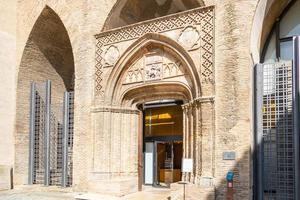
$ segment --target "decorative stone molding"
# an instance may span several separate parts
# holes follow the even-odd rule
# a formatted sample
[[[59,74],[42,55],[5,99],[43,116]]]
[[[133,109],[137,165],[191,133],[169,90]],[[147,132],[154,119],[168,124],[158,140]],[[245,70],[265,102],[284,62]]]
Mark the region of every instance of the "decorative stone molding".
[[[124,108],[112,107],[96,107],[91,110],[92,113],[105,112],[118,113],[133,114],[138,114],[141,112],[138,110],[136,110],[128,108]]]
[[[112,64],[115,60],[117,56],[105,53],[105,49],[110,45],[118,46],[122,41],[122,45],[126,44],[127,47],[140,37],[147,33],[158,33],[167,35],[167,33],[176,34],[175,31],[181,31],[181,35],[179,41],[187,41],[188,46],[193,46],[192,43],[197,42],[201,45],[199,49],[201,57],[201,63],[199,69],[199,73],[201,76],[201,81],[205,83],[214,81],[213,65],[214,43],[214,6],[208,6],[187,11],[159,18],[115,29],[96,35],[97,44],[96,45],[96,58],[95,81],[95,96],[100,98],[104,97],[103,76],[105,64],[108,59],[108,63]],[[149,72],[149,80],[151,75],[156,77],[163,72],[159,70],[160,66],[156,65],[155,67],[150,67]],[[191,34],[194,38],[190,40],[186,37]],[[198,27],[196,32],[193,27]],[[198,33],[200,38],[196,37]],[[123,54],[121,50],[119,54]]]

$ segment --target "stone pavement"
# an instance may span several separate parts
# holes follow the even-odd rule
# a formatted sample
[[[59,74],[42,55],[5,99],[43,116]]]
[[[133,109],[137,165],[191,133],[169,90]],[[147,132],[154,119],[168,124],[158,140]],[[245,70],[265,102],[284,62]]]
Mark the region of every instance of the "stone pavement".
[[[175,183],[171,184],[171,188],[155,188],[151,186],[143,186],[143,191],[130,194],[120,197],[111,196],[92,193],[87,193],[73,192],[71,188],[65,188],[54,186],[46,187],[39,185],[23,186],[19,186],[12,190],[0,191],[0,200],[183,200],[183,186],[179,184]],[[214,194],[214,188],[195,188],[191,185],[188,184],[186,187],[186,200],[211,200],[215,199]],[[212,194],[208,196],[206,196],[202,194]]]
[[[61,189],[57,187],[53,187],[33,186],[22,186],[16,188],[12,190],[0,191],[0,200],[74,200],[74,194],[69,190],[71,189]]]
[[[144,191],[135,193],[121,197],[116,197],[96,194],[90,193],[78,193],[72,192],[71,188],[66,188],[68,189],[57,187],[52,186],[50,187],[46,187],[34,185],[35,186],[24,186],[16,188],[13,190],[4,191],[0,191],[0,200],[76,200],[134,200],[167,200],[171,193],[171,189],[157,188],[148,187],[144,188]]]

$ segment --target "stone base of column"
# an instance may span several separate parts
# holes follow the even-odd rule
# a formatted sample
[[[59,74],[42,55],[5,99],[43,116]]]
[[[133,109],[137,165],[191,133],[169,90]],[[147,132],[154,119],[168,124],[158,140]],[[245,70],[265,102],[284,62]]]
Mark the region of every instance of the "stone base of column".
[[[200,186],[196,184],[189,183],[185,185],[185,198],[188,199],[207,200],[215,200],[215,188],[213,187],[206,187]],[[183,199],[183,192],[184,194],[183,186],[182,184],[174,183],[172,185],[171,183],[171,188],[170,199]]]
[[[214,187],[214,178],[209,176],[202,176],[200,177],[199,177],[198,181],[198,185],[200,185],[202,187]]]
[[[0,165],[0,191],[3,190],[7,190],[12,189],[12,181],[11,183],[12,177],[12,170],[11,166],[5,165]]]

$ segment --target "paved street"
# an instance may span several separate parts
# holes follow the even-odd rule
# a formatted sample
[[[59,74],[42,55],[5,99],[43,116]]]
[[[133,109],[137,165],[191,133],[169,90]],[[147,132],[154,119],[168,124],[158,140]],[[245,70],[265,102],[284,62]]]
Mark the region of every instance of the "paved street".
[[[24,187],[17,188],[13,190],[7,191],[0,191],[0,200],[73,200],[77,199],[84,200],[167,200],[171,193],[171,189],[159,189],[150,187],[141,192],[134,193],[123,197],[115,197],[109,196],[90,193],[75,193],[68,189],[63,189],[58,187],[54,187],[32,186],[22,186]]]

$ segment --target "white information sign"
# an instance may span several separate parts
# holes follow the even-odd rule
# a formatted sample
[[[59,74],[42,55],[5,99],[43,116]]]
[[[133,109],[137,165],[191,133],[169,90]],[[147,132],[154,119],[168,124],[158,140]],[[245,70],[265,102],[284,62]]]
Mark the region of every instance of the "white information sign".
[[[185,158],[183,158],[182,161],[182,170],[180,171],[185,172],[192,172],[193,170],[193,159]]]

